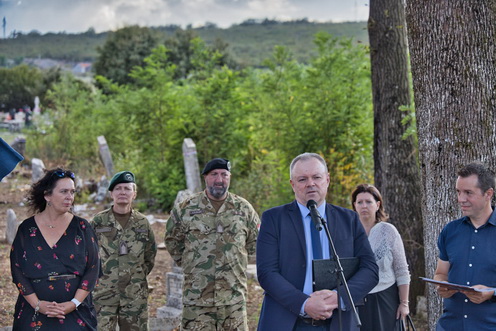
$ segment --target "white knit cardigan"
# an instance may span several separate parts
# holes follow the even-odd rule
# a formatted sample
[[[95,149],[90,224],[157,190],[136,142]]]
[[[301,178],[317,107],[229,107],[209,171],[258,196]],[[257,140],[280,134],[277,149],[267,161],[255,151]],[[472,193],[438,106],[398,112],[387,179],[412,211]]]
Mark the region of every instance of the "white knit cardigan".
[[[379,222],[372,227],[368,237],[370,244],[375,256],[376,262],[379,268],[379,283],[369,293],[375,293],[385,290],[396,282],[398,286],[410,283],[410,275],[406,259],[404,247],[400,234],[394,226],[387,222]]]

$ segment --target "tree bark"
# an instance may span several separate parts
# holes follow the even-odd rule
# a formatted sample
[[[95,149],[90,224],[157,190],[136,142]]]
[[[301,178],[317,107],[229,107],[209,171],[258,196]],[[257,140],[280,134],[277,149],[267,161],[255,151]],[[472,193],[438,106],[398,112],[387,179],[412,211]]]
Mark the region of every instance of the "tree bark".
[[[424,295],[425,286],[417,277],[424,275],[423,232],[421,210],[421,188],[420,173],[415,140],[413,136],[403,138],[407,127],[402,122],[409,112],[401,111],[399,106],[411,106],[411,98],[408,74],[408,50],[404,4],[402,0],[371,0],[368,27],[371,58],[372,83],[374,116],[374,152],[375,184],[383,196],[386,210],[389,214],[391,221],[398,229],[403,239],[412,278],[410,292],[411,309],[415,312],[417,296]]]
[[[496,63],[495,48],[496,26],[496,0],[453,0],[427,1],[409,1],[407,5],[407,20],[417,120],[423,191],[422,211],[424,219],[426,273],[428,277],[433,276],[437,263],[437,237],[446,223],[461,216],[457,203],[455,188],[456,172],[460,166],[473,161],[480,161],[494,169],[496,164]],[[428,299],[429,323],[431,330],[435,329],[435,324],[442,311],[442,303],[432,286],[428,286]]]

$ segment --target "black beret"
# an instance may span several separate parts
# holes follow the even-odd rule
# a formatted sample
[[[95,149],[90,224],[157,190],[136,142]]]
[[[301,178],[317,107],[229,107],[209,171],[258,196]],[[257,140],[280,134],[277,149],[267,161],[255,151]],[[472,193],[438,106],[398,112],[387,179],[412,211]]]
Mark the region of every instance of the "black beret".
[[[135,183],[135,177],[133,173],[129,171],[123,171],[115,174],[111,180],[108,189],[110,191],[112,191],[114,187],[118,184],[123,183]]]
[[[207,174],[211,171],[215,169],[224,169],[228,171],[230,171],[231,167],[230,161],[222,158],[214,158],[206,164],[202,172],[202,176]]]

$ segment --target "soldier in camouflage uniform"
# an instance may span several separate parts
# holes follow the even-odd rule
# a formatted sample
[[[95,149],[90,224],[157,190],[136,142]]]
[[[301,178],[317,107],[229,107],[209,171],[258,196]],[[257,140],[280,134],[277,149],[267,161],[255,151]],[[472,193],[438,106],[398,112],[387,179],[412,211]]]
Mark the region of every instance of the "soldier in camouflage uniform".
[[[175,206],[167,223],[165,243],[170,254],[175,261],[184,271],[183,306],[182,330],[248,330],[246,309],[247,281],[246,269],[249,255],[255,254],[256,241],[260,220],[250,203],[241,197],[228,192],[230,180],[230,164],[228,160],[216,158],[207,163],[203,171],[206,187],[205,191],[198,193]]]
[[[153,268],[157,250],[153,232],[146,217],[131,207],[137,193],[134,175],[128,171],[116,173],[110,182],[109,188],[110,194],[114,202],[112,207],[95,215],[91,223],[98,237],[103,274],[93,293],[94,300],[98,317],[98,331],[116,330],[117,323],[120,331],[147,331],[148,317],[147,303],[149,294],[148,289],[147,276]]]

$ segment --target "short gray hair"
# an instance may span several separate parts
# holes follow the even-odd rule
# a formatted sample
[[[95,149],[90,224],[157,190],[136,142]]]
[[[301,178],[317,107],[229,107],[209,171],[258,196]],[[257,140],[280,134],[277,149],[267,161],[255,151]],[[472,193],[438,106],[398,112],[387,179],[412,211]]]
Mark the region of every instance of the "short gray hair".
[[[322,156],[318,154],[314,153],[310,153],[306,152],[299,155],[293,159],[290,165],[290,179],[292,179],[292,172],[296,163],[299,161],[305,161],[310,159],[313,158],[317,159],[324,167],[326,173],[328,173],[328,168],[326,162]]]

